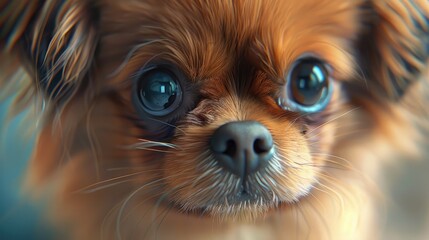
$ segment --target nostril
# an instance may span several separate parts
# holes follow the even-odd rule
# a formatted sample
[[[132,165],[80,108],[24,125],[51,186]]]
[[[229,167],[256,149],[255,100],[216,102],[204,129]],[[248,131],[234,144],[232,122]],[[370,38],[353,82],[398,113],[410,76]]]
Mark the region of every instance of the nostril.
[[[223,154],[233,157],[235,154],[237,150],[237,146],[234,140],[230,139],[228,140],[227,140],[226,144],[226,148],[224,152],[223,153]]]
[[[271,147],[267,145],[265,140],[258,138],[254,141],[253,148],[253,149],[256,154],[260,154],[265,153],[269,151]]]

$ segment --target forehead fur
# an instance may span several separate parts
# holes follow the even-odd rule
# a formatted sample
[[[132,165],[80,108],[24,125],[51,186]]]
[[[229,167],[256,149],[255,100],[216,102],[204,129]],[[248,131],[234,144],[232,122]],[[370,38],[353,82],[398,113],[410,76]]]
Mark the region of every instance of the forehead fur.
[[[329,63],[334,68],[338,79],[351,75],[352,69],[352,52],[348,51],[348,46],[357,35],[359,27],[358,19],[360,0],[345,1],[341,0],[322,0],[318,1],[300,0],[283,1],[277,0],[251,1],[175,1],[151,0],[145,1],[125,0],[123,1],[106,1],[102,7],[101,36],[101,60],[113,61],[105,65],[119,66],[127,58],[127,72],[136,70],[151,60],[166,60],[174,63],[193,79],[202,79],[221,76],[230,72],[244,59],[250,62],[247,67],[261,70],[273,78],[281,79],[290,64],[303,54],[308,53],[315,54]]]

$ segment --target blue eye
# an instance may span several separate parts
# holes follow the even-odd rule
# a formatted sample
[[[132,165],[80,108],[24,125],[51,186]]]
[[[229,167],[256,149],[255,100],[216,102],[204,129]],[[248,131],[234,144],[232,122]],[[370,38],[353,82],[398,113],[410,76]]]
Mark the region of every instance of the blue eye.
[[[330,100],[332,92],[332,86],[328,71],[326,68],[324,63],[316,58],[311,57],[298,60],[292,67],[287,76],[287,82],[284,90],[279,99],[279,105],[287,110],[311,113],[321,111],[326,107]]]
[[[143,110],[151,115],[156,116],[164,116],[170,114],[180,106],[182,99],[182,91],[179,83],[177,77],[171,72],[165,69],[159,69],[155,68],[142,74],[138,80],[137,87],[137,93],[138,99]]]

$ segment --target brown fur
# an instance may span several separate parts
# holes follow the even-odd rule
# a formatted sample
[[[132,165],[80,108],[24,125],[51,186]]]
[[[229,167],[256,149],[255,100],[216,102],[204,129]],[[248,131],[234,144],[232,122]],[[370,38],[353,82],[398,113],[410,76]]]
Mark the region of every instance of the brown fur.
[[[50,213],[57,225],[74,239],[211,239],[364,239],[377,238],[376,212],[374,208],[378,176],[384,165],[402,154],[414,152],[417,132],[415,125],[427,117],[424,95],[428,80],[429,6],[425,0],[410,1],[402,0],[368,1],[363,0],[233,1],[94,0],[40,1],[2,1],[3,13],[0,21],[3,56],[16,56],[32,81],[30,90],[37,89],[36,97],[44,95],[46,103],[44,118],[27,176],[28,187],[34,192],[45,197],[54,208]],[[208,148],[208,140],[216,128],[228,121],[255,120],[265,125],[273,136],[276,148],[275,167],[260,175],[260,179],[270,190],[262,194],[273,194],[273,202],[230,206],[223,198],[223,194],[235,191],[234,185],[235,177],[216,166]],[[163,144],[153,140],[164,131],[162,126],[156,136],[149,130],[157,127],[141,120],[133,106],[130,93],[136,72],[150,62],[163,60],[175,64],[189,79],[190,96],[185,97],[183,113],[174,124],[174,136]],[[286,111],[277,105],[275,98],[290,66],[300,55],[310,52],[320,57],[333,68],[334,94],[330,104],[322,113],[307,115]],[[41,84],[42,80],[52,88],[49,94]],[[210,205],[203,214],[198,209]]]

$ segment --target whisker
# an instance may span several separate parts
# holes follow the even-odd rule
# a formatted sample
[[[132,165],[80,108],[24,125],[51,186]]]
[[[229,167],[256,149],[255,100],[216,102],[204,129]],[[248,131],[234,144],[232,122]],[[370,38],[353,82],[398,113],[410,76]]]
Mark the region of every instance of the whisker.
[[[145,184],[138,188],[134,191],[127,197],[126,197],[119,210],[119,211],[116,222],[116,234],[117,239],[121,240],[122,239],[120,225],[122,219],[123,213],[127,205],[132,198],[139,192],[145,188],[152,186],[157,183],[159,183],[168,179],[177,177],[181,175],[182,174],[177,174],[173,175],[170,175],[170,176],[158,179]]]
[[[117,210],[115,209],[118,209],[120,205],[120,201],[119,203],[115,204],[106,214],[103,219],[100,228],[100,240],[107,239],[104,236],[104,230],[106,226],[108,220],[112,215],[113,217],[113,212]]]
[[[321,173],[320,172],[319,178],[320,178],[324,181],[328,182],[329,184],[329,186],[320,182],[319,181],[319,186],[323,187],[322,188],[318,188],[318,190],[326,189],[327,190],[322,192],[328,193],[326,194],[332,193],[334,197],[338,200],[340,208],[343,209],[345,209],[345,205],[346,205],[342,196],[344,196],[347,194],[341,194],[339,193],[340,189],[338,189],[339,186],[339,182],[334,178],[328,175]],[[342,191],[340,192],[344,193],[344,191]],[[337,188],[337,189],[334,189],[334,187]]]
[[[92,193],[108,188],[124,183],[130,182],[134,180],[132,179],[127,179],[129,180],[125,180],[111,183],[107,184],[97,187],[86,190],[81,190],[78,192],[88,194]]]
[[[121,167],[109,168],[105,170],[108,171],[125,171],[139,169],[143,169],[147,167],[135,166],[131,166],[129,167]]]
[[[152,122],[153,121],[166,125],[166,126],[174,128],[175,130],[179,130],[180,132],[185,133],[184,130],[183,130],[179,127],[177,126],[164,121],[158,120],[160,119],[152,118],[149,117],[148,120],[149,118]]]
[[[174,149],[176,149],[178,148],[176,144],[169,143],[163,142],[153,141],[147,140],[143,141],[143,139],[141,142],[126,146],[126,148],[135,149],[133,148],[139,149],[143,149],[153,147],[166,147]]]
[[[158,180],[145,184],[137,189],[128,196],[122,204],[119,210],[116,223],[116,229],[117,239],[121,240],[122,239],[120,225],[123,213],[124,210],[129,201],[140,191],[149,186],[161,181],[165,179],[158,179]]]
[[[155,230],[155,239],[158,239],[158,233],[161,226],[165,219],[173,208],[173,207],[170,203],[164,211],[165,214],[164,214],[159,223],[157,228]],[[162,214],[163,213],[159,214],[162,215]]]
[[[99,148],[100,150],[99,144],[95,136],[96,136],[92,127],[91,126],[91,119],[93,112],[95,106],[93,104],[89,109],[86,120],[86,130],[90,148],[94,160],[97,179],[100,179],[100,164],[99,155],[100,157]]]
[[[177,192],[185,183],[178,186],[163,194],[162,195],[158,200],[155,205],[154,209],[152,211],[152,220],[150,225],[146,232],[149,232],[152,227],[153,224],[156,223],[156,219],[160,216],[161,216],[163,212],[162,212],[158,215],[156,215],[158,209],[162,202],[173,192]],[[158,235],[156,234],[162,222],[165,218],[167,214],[166,213],[162,219],[161,217],[161,220],[158,226],[155,230],[155,235]],[[164,209],[164,212],[168,213],[171,210],[172,206],[170,203],[166,209]],[[145,232],[144,237],[146,234]]]
[[[354,111],[360,108],[361,107],[356,107],[332,119],[331,119],[328,121],[320,125],[315,128],[311,129],[312,130],[307,133],[308,134],[310,134],[316,130],[336,120],[347,115],[348,114],[349,114]]]
[[[329,153],[319,152],[311,152],[312,155],[316,155],[327,156],[331,158],[336,158],[334,159],[340,160],[347,164],[348,165],[340,165],[343,166],[352,167],[352,165],[348,159],[334,155]],[[331,163],[340,164],[339,162],[331,160],[332,159],[327,159],[325,160]]]
[[[99,188],[98,190],[106,188],[102,186],[98,186],[107,183],[109,183],[113,181],[125,178],[132,177],[146,173],[160,171],[157,169],[153,169],[155,170],[149,170],[141,171],[133,173],[120,176],[111,178],[106,180],[101,181],[87,186],[81,189],[74,191],[74,193],[91,193],[97,191],[92,188],[94,187]]]
[[[317,214],[316,215],[322,224],[323,226],[322,230],[323,229],[325,230],[327,235],[328,235],[326,239],[332,239],[332,233],[326,218],[321,214],[317,207],[315,207],[312,203],[312,201],[308,201],[306,202],[313,212]],[[316,201],[320,204],[322,205],[321,202],[314,194],[310,193],[310,196]]]
[[[127,214],[124,215],[123,219],[125,219],[130,215],[131,215],[135,212],[133,209],[139,209],[141,205],[142,205],[153,199],[155,199],[159,197],[160,193],[155,193],[157,194],[152,194],[148,197],[144,198],[141,202],[133,206],[133,207],[134,208],[129,210]],[[146,214],[152,209],[150,208],[148,209],[146,209],[142,215],[141,214],[142,218],[143,219]],[[139,229],[139,225],[142,220],[136,222],[137,229],[138,227]],[[158,184],[154,185],[154,187],[158,186],[162,186],[162,182]],[[130,237],[130,239],[139,239],[139,237]]]
[[[153,152],[167,153],[171,153],[174,151],[166,150],[159,149],[153,148],[138,148],[136,149],[141,150]]]
[[[296,121],[303,117],[310,115],[309,113],[304,113],[306,114],[299,114],[301,115],[297,117],[291,122],[290,122],[286,128],[285,132],[287,132],[294,124],[295,122],[296,124]]]
[[[308,219],[307,218],[306,214],[305,214],[303,209],[302,208],[301,204],[298,203],[300,202],[297,202],[296,207],[300,214],[301,218],[304,222],[307,227],[308,227],[309,231],[308,230],[305,234],[307,235],[302,239],[309,239],[311,230],[311,226]],[[301,230],[297,232],[298,237],[299,235],[304,232]],[[298,239],[301,239],[299,236]]]

